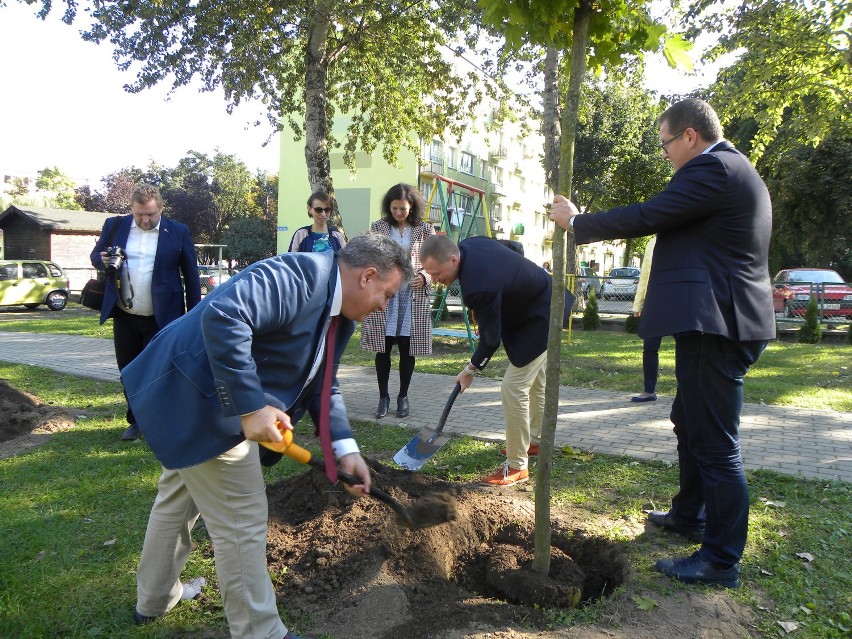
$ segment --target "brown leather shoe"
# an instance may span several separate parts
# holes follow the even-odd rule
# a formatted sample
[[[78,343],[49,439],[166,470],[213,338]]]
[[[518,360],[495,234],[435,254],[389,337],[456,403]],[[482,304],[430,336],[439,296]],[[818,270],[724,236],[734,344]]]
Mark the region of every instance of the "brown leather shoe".
[[[538,456],[539,452],[539,445],[534,443],[529,446],[527,453],[528,457],[534,457]],[[506,448],[502,448],[500,452],[501,456],[506,456]]]
[[[522,483],[529,481],[529,473],[528,469],[515,469],[508,466],[508,464],[504,464],[493,473],[479,480],[480,484],[491,487],[507,487]]]

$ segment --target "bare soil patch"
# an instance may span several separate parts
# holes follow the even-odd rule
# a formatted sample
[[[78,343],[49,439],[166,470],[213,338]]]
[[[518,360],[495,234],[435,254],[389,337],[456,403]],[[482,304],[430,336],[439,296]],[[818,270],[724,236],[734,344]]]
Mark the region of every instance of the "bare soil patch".
[[[5,380],[0,380],[0,459],[14,456],[26,450],[43,444],[51,434],[72,428],[77,418],[67,409],[43,403],[37,397],[14,388]]]
[[[583,528],[586,513],[564,509],[554,513],[550,573],[545,577],[531,571],[534,548],[534,508],[529,492],[453,484],[427,475],[402,471],[370,460],[376,483],[400,502],[409,505],[435,494],[451,494],[456,503],[456,520],[414,532],[398,524],[390,507],[372,498],[353,499],[341,489],[330,485],[322,473],[313,470],[269,486],[270,522],[268,562],[282,608],[297,618],[306,636],[357,639],[509,639],[575,637],[583,639],[624,638],[673,639],[750,637],[750,611],[732,602],[724,592],[696,589],[670,596],[650,595],[659,605],[648,613],[638,608],[630,588],[630,569],[622,546],[587,533]],[[613,593],[621,584],[627,587],[606,606],[605,620],[593,626],[561,627],[555,624],[555,615]]]

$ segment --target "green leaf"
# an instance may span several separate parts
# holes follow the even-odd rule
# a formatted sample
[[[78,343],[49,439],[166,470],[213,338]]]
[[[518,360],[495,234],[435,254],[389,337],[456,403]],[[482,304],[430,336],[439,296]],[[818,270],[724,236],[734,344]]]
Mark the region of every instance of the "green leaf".
[[[648,612],[659,605],[655,600],[649,597],[638,595],[634,595],[630,598],[636,603],[638,608],[646,612]]]
[[[681,34],[673,34],[664,40],[663,53],[667,61],[671,67],[691,72],[694,68],[693,60],[690,52],[693,47],[692,43],[684,39]]]

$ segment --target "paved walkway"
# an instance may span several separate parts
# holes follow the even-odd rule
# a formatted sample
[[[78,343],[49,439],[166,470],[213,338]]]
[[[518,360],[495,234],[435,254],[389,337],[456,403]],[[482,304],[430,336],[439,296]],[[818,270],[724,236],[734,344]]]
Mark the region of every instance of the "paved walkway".
[[[798,476],[852,481],[852,413],[746,404],[742,414],[741,445],[745,466],[750,469],[766,469]],[[617,392],[561,387],[555,444],[588,451],[627,456],[645,460],[676,461],[675,439],[668,418],[672,397],[662,397],[656,402],[638,404],[629,402],[629,394]],[[119,379],[111,340],[81,337],[8,332],[0,331],[0,360],[48,367],[64,373],[115,381]],[[502,441],[504,426],[500,398],[499,382],[478,377],[472,387],[457,399],[445,427],[446,432],[490,440]],[[419,430],[423,426],[435,428],[442,409],[454,385],[450,376],[415,373],[410,396],[411,416],[403,420],[390,416],[381,421]],[[340,381],[351,419],[375,421],[374,413],[378,399],[373,368],[343,366],[340,372]],[[393,371],[391,381],[391,395],[395,392]]]

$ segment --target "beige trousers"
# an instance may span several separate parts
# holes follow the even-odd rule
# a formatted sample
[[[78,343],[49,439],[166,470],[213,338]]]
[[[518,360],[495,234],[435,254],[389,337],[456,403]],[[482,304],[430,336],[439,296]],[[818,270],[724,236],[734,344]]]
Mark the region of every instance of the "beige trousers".
[[[278,614],[275,594],[266,566],[266,547],[268,507],[256,443],[245,441],[239,445],[217,457],[195,466],[177,470],[164,469],[158,484],[158,492],[150,515],[137,576],[137,611],[144,616],[161,616],[179,602],[182,590],[180,575],[191,550],[191,531],[200,513],[213,543],[217,578],[231,635],[235,639],[282,639],[287,631]]]
[[[506,425],[506,439],[507,461],[510,468],[522,470],[528,468],[528,458],[527,451],[532,440],[540,440],[545,399],[545,384],[547,353],[545,352],[526,366],[516,367],[510,363],[501,383],[501,396]]]

